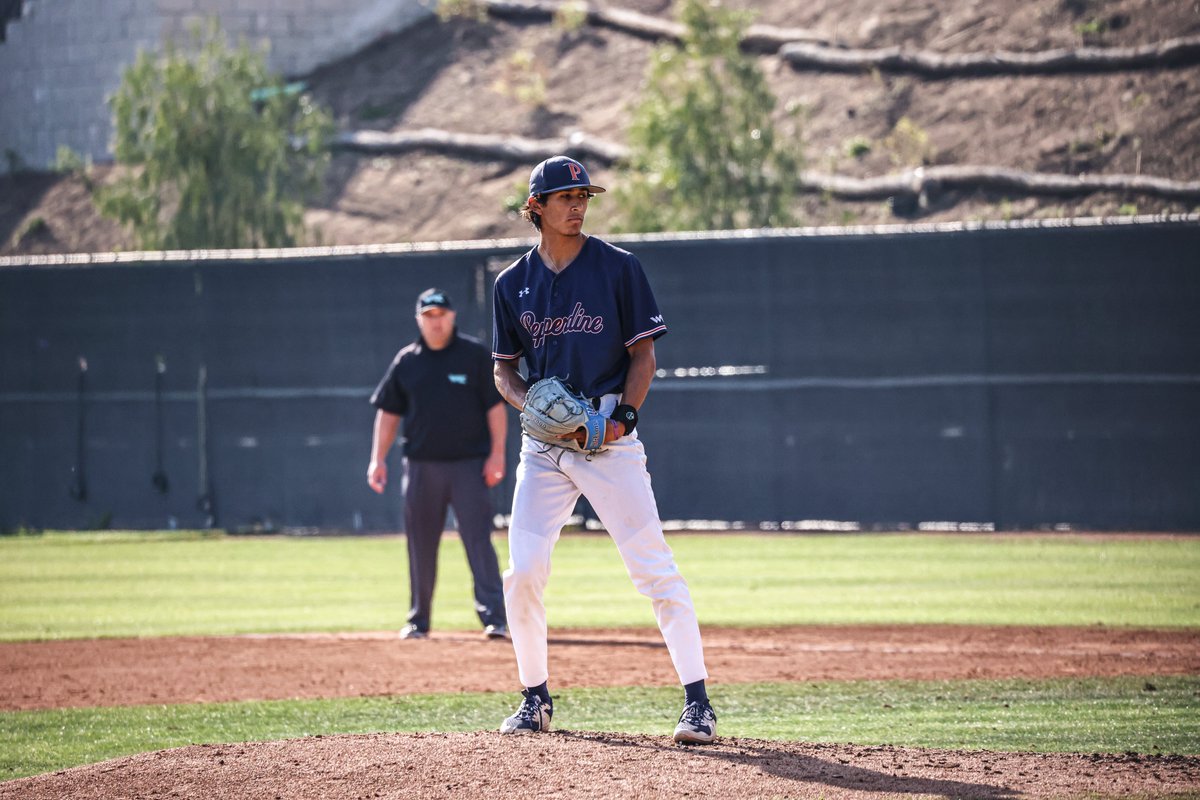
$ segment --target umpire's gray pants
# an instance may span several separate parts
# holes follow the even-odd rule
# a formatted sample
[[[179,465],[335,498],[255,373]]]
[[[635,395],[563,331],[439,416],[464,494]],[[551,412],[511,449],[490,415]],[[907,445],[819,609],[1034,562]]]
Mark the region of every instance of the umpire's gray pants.
[[[411,595],[411,607],[407,620],[424,632],[430,629],[433,597],[437,574],[438,551],[449,507],[453,507],[458,523],[458,530],[473,578],[475,607],[482,625],[506,624],[503,590],[496,554],[492,543],[493,517],[489,495],[483,476],[483,458],[452,461],[421,461],[406,459],[404,494],[405,498],[405,520]]]

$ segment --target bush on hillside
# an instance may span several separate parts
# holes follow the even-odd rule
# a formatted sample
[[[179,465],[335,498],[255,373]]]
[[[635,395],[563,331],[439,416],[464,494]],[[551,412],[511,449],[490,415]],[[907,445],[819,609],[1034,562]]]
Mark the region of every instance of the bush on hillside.
[[[756,60],[741,51],[739,43],[750,20],[746,15],[703,0],[680,0],[676,9],[687,30],[681,44],[662,45],[654,51],[644,91],[627,136],[631,152],[627,172],[614,196],[620,213],[619,229],[629,231],[705,230],[789,225],[793,222],[789,209],[802,159],[799,148],[776,131],[772,116],[777,103]]]
[[[303,238],[303,201],[318,190],[328,159],[326,143],[333,130],[332,119],[295,86],[288,86],[267,70],[263,56],[244,46],[229,48],[215,23],[194,33],[194,47],[185,53],[171,43],[160,56],[144,53],[127,69],[113,99],[116,162],[127,167],[116,181],[96,193],[101,212],[130,226],[142,249],[277,247],[295,245]]]

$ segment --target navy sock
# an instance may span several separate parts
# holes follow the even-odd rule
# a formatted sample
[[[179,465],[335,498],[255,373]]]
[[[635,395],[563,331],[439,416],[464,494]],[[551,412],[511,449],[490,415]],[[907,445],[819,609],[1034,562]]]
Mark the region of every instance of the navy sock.
[[[704,680],[700,680],[684,685],[686,696],[685,701],[690,702],[707,703],[708,701]]]
[[[538,696],[547,704],[552,707],[552,699],[548,690],[548,682],[544,682],[537,687],[528,687],[529,692]]]

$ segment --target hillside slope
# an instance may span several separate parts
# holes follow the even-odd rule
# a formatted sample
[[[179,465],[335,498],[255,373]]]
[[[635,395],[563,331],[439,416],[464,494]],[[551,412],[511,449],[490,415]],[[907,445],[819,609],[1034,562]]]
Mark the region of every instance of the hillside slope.
[[[883,175],[916,165],[991,165],[1053,173],[1145,174],[1184,180],[1200,179],[1200,66],[1087,74],[940,79],[877,72],[858,74],[799,71],[776,55],[759,56],[778,100],[781,125],[790,126],[788,110],[798,110],[808,169],[860,177]],[[578,131],[621,143],[654,44],[624,32],[592,27],[568,33],[546,22],[430,20],[306,77],[316,97],[333,110],[341,130],[401,131],[425,127],[549,139]],[[1200,33],[1200,4],[1190,0],[923,0],[820,0],[806,5],[778,0],[726,0],[726,5],[753,9],[758,23],[807,30],[847,47],[900,46],[943,53],[1141,45]],[[503,207],[524,182],[531,164],[430,152],[368,156],[342,152],[335,156],[323,197],[307,213],[316,243],[345,244],[469,239],[529,235],[531,229]],[[798,197],[796,214],[805,225],[1085,216],[1192,211],[1197,204],[1113,193],[1076,197],[1028,197],[978,191],[945,193],[901,220],[886,201],[845,202],[814,194]],[[127,249],[128,235],[90,210],[80,181],[46,176],[0,177],[0,254]],[[512,86],[530,74],[512,67],[520,51],[531,54],[546,91],[539,107],[516,100]],[[619,6],[668,19],[670,0],[621,0]],[[603,233],[611,213],[602,199],[593,206],[590,229]],[[592,178],[603,184],[618,178],[608,166],[594,165]]]

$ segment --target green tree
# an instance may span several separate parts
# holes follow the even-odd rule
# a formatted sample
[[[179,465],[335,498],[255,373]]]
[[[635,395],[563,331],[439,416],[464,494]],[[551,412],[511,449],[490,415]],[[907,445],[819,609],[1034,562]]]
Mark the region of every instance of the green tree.
[[[112,184],[97,191],[97,204],[101,212],[130,226],[142,249],[238,248],[291,246],[302,240],[304,200],[318,189],[329,159],[327,141],[333,130],[332,119],[295,86],[288,86],[266,69],[264,56],[244,46],[230,48],[215,22],[194,32],[194,45],[185,52],[170,42],[160,56],[142,53],[125,72],[120,87],[110,102],[114,113],[116,161],[128,168]]]
[[[741,51],[739,44],[750,18],[745,13],[728,10],[709,0],[678,0],[677,12],[686,29],[681,45],[662,45],[654,52],[642,97],[634,114],[628,136],[631,153],[621,187],[614,192],[619,218],[615,228],[628,231],[698,230],[791,225],[790,204],[802,160],[799,147],[778,134],[772,119],[776,101],[756,60]]]

